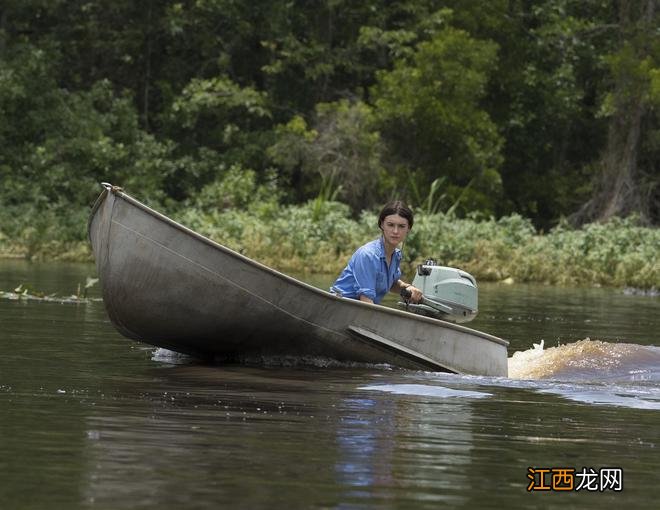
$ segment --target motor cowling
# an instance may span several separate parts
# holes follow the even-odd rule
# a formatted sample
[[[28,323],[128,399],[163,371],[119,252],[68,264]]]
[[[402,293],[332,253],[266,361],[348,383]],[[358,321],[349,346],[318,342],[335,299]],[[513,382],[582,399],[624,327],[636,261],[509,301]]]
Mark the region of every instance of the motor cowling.
[[[422,264],[418,265],[412,285],[422,291],[423,299],[421,303],[415,304],[405,301],[398,304],[412,312],[458,323],[468,322],[476,317],[478,310],[478,289],[475,277],[464,271],[456,268],[436,265],[433,260],[429,259]]]

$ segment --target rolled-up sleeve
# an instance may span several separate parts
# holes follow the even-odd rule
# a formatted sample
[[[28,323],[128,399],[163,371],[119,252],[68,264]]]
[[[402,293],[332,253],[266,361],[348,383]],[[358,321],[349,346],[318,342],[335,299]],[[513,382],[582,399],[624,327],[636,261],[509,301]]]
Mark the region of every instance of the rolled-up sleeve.
[[[380,260],[377,256],[365,250],[360,249],[355,253],[352,266],[354,279],[356,283],[358,296],[363,295],[374,301],[376,298],[376,284],[377,272]]]

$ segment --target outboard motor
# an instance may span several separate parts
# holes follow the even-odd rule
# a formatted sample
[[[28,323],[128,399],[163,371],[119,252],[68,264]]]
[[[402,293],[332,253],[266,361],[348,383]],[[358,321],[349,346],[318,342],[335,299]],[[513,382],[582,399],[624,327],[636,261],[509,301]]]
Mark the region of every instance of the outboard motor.
[[[415,313],[458,323],[468,322],[476,317],[478,310],[478,290],[475,278],[467,272],[454,268],[436,265],[434,260],[430,259],[418,266],[412,285],[422,291],[423,297],[422,302],[418,304],[408,303],[410,293],[404,289],[401,294],[405,302],[398,302],[399,306]]]

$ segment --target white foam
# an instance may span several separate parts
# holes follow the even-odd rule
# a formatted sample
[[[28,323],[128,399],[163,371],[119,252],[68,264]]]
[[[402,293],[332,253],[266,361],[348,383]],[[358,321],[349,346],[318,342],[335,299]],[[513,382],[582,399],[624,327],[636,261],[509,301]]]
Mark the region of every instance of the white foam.
[[[185,354],[163,348],[158,348],[153,351],[152,357],[152,361],[162,362],[172,364],[182,364],[190,362],[193,358]]]
[[[606,386],[602,387],[583,385],[555,385],[555,386],[537,390],[541,393],[555,394],[573,401],[597,405],[607,405],[639,409],[660,410],[660,391],[647,391],[646,394],[637,387]]]
[[[417,384],[393,384],[391,385],[371,385],[358,388],[363,390],[380,391],[395,394],[407,395],[428,396],[442,398],[485,398],[493,395],[489,393],[454,389],[441,386]]]

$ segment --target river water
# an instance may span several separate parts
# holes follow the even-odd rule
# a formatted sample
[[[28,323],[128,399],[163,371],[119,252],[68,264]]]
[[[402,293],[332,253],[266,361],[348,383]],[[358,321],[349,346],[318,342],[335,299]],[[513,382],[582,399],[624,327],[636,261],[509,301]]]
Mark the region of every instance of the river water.
[[[627,294],[615,289],[585,289],[485,284],[480,286],[480,314],[470,326],[510,340],[509,378],[472,377],[405,370],[382,366],[211,366],[124,339],[111,327],[95,287],[87,303],[0,299],[0,509],[291,508],[595,508],[624,504],[631,508],[657,508],[660,491],[660,298]],[[21,284],[63,297],[75,292],[95,270],[89,265],[0,261],[0,290],[9,291]],[[311,284],[327,287],[328,277],[306,277]]]

